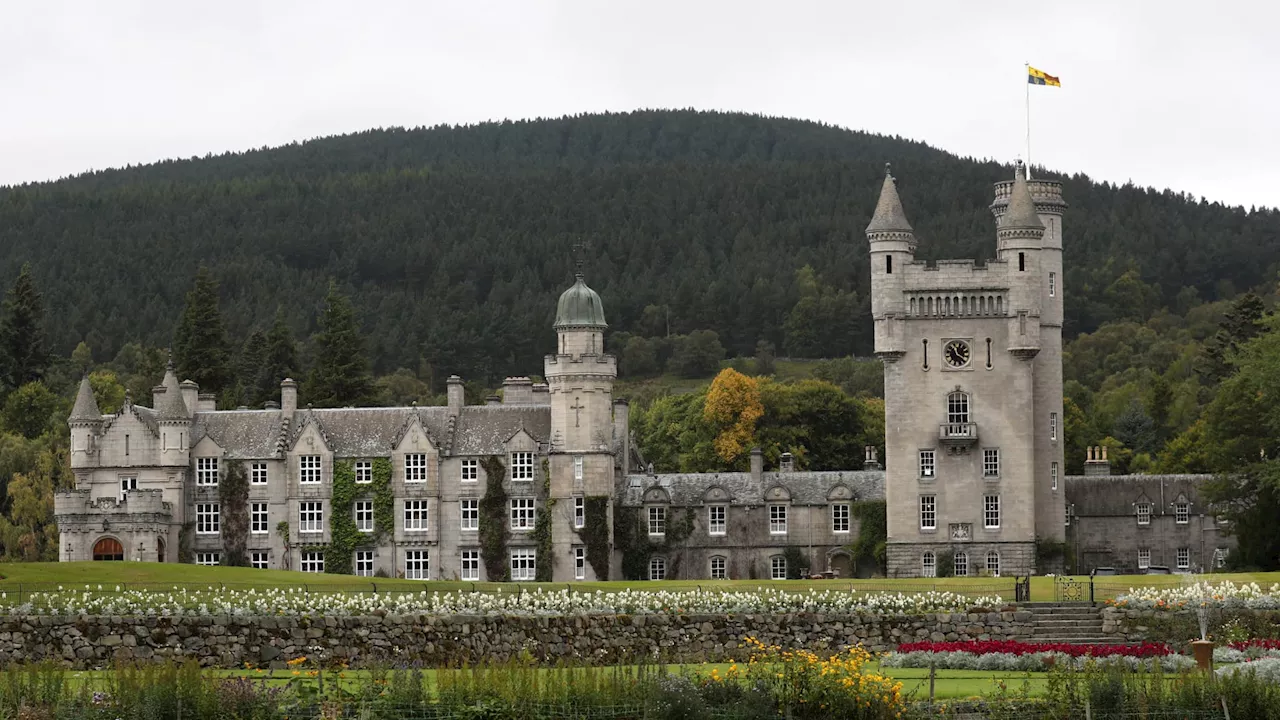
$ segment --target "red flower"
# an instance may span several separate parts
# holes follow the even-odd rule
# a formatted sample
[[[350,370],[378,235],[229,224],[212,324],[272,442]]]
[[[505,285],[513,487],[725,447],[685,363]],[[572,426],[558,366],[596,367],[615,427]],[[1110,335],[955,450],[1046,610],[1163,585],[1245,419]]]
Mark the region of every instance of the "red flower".
[[[1267,639],[1257,638],[1244,641],[1231,642],[1229,645],[1234,649],[1244,651],[1252,647],[1257,647],[1267,649],[1280,649],[1280,639]]]
[[[1087,656],[1100,657],[1120,655],[1141,658],[1159,657],[1172,654],[1170,648],[1162,643],[1145,642],[1140,644],[1081,644],[1059,643],[1031,643],[1018,641],[988,640],[984,641],[935,642],[926,641],[900,644],[897,649],[901,654],[915,651],[934,652],[966,652],[978,655],[1001,653],[1020,655],[1048,652],[1056,652],[1075,657]]]

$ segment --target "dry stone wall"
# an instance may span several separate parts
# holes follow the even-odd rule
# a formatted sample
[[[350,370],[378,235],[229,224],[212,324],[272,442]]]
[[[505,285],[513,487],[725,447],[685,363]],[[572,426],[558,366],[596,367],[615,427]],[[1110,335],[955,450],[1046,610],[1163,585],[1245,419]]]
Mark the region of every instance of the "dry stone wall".
[[[540,660],[606,664],[647,659],[675,662],[740,660],[747,655],[744,645],[747,637],[786,648],[837,650],[859,643],[877,652],[914,640],[1028,639],[1032,632],[1031,614],[1020,609],[985,613],[943,613],[908,616],[783,614],[779,615],[599,615],[540,617],[518,616],[206,617],[33,616],[0,618],[0,664],[54,660],[77,669],[101,668],[118,661],[195,659],[208,668],[284,667],[285,661],[304,655],[322,662],[347,662],[354,666],[420,663],[429,666],[461,662],[506,661],[527,653]]]

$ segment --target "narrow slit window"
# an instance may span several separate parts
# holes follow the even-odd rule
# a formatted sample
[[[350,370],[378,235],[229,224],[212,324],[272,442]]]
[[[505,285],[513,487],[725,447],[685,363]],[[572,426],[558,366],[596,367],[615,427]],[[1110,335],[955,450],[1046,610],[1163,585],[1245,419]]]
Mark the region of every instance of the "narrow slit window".
[[[986,342],[986,367],[989,371],[993,367],[992,360],[992,339],[987,337]]]
[[[892,261],[893,259],[892,255],[886,255],[886,274],[892,274],[893,270],[893,265]]]
[[[1020,272],[1025,271],[1025,253],[1019,251],[1018,256],[1018,264]]]
[[[929,370],[928,357],[928,339],[922,339],[923,357],[923,364],[922,366],[924,370]]]

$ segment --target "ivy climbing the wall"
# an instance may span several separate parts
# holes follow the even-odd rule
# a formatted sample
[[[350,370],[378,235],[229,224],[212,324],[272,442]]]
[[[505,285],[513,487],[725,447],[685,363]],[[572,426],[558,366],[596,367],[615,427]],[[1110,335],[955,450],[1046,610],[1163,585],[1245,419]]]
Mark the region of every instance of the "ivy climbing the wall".
[[[683,543],[692,530],[694,523],[694,508],[686,508],[683,514],[677,516],[669,507],[665,532],[661,541],[656,542],[651,539],[641,517],[644,508],[625,508],[619,500],[614,506],[614,545],[622,557],[622,573],[625,580],[642,580],[648,578],[648,565],[650,557],[656,555],[666,556],[667,562],[667,578],[678,577],[680,555],[671,552]]]
[[[179,531],[178,552],[179,563],[194,563],[194,552],[193,554],[195,521],[188,521],[182,525]]]
[[[886,569],[887,534],[887,509],[886,502],[882,500],[870,500],[853,503],[850,509],[852,517],[859,520],[858,536],[848,547],[857,564],[872,562],[881,570]]]
[[[584,526],[576,531],[585,546],[586,559],[598,580],[609,580],[610,562],[608,511],[609,503],[609,496],[587,496],[584,500]]]
[[[247,504],[249,491],[247,475],[242,462],[227,462],[226,471],[219,481],[218,490],[220,506],[220,530],[223,546],[222,565],[243,567],[248,565],[246,550],[249,527],[248,509]]]
[[[489,581],[508,581],[510,577],[507,555],[508,521],[507,511],[508,497],[505,487],[507,468],[497,456],[490,456],[479,461],[486,475],[486,491],[479,503],[479,534],[481,558]]]
[[[375,458],[372,462],[372,482],[371,489],[373,496],[374,524],[374,541],[380,541],[393,531],[395,520],[395,499],[391,482],[392,476],[392,466],[389,458]]]
[[[353,460],[334,460],[332,490],[330,509],[330,540],[325,552],[324,572],[331,574],[353,574],[352,561],[354,549],[366,539],[356,526],[352,512],[357,493]]]
[[[541,501],[542,508],[536,514],[532,536],[536,544],[536,553],[535,580],[539,582],[552,582],[555,562],[552,540],[552,514],[557,501],[550,497],[550,478],[549,461],[544,458],[542,462],[542,477],[536,497],[536,501]]]

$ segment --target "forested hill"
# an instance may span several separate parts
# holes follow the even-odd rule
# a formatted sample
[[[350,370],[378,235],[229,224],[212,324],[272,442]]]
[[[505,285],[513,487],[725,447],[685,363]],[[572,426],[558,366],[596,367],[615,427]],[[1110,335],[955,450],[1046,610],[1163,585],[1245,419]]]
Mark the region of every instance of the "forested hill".
[[[0,189],[0,280],[7,283],[27,261],[45,298],[53,350],[64,357],[83,339],[99,358],[110,358],[127,341],[167,346],[198,265],[206,264],[221,284],[221,302],[234,344],[269,324],[280,306],[300,337],[310,337],[331,276],[349,291],[363,320],[376,372],[432,365],[437,382],[452,371],[477,379],[536,372],[552,342],[550,325],[556,296],[571,282],[571,246],[587,241],[587,281],[603,295],[611,329],[638,335],[713,329],[729,354],[752,354],[760,339],[793,356],[832,356],[870,352],[865,228],[886,162],[892,164],[924,257],[989,257],[994,249],[990,183],[1012,176],[1008,166],[956,157],[919,143],[789,119],[688,111],[644,111],[451,128],[376,130],[276,148],[93,173],[52,183]],[[1177,310],[1273,282],[1280,263],[1280,214],[1204,203],[1180,194],[1098,184],[1077,175],[1063,180],[1070,209],[1065,220],[1069,333],[1087,332],[1114,318],[1144,320],[1163,306]]]

